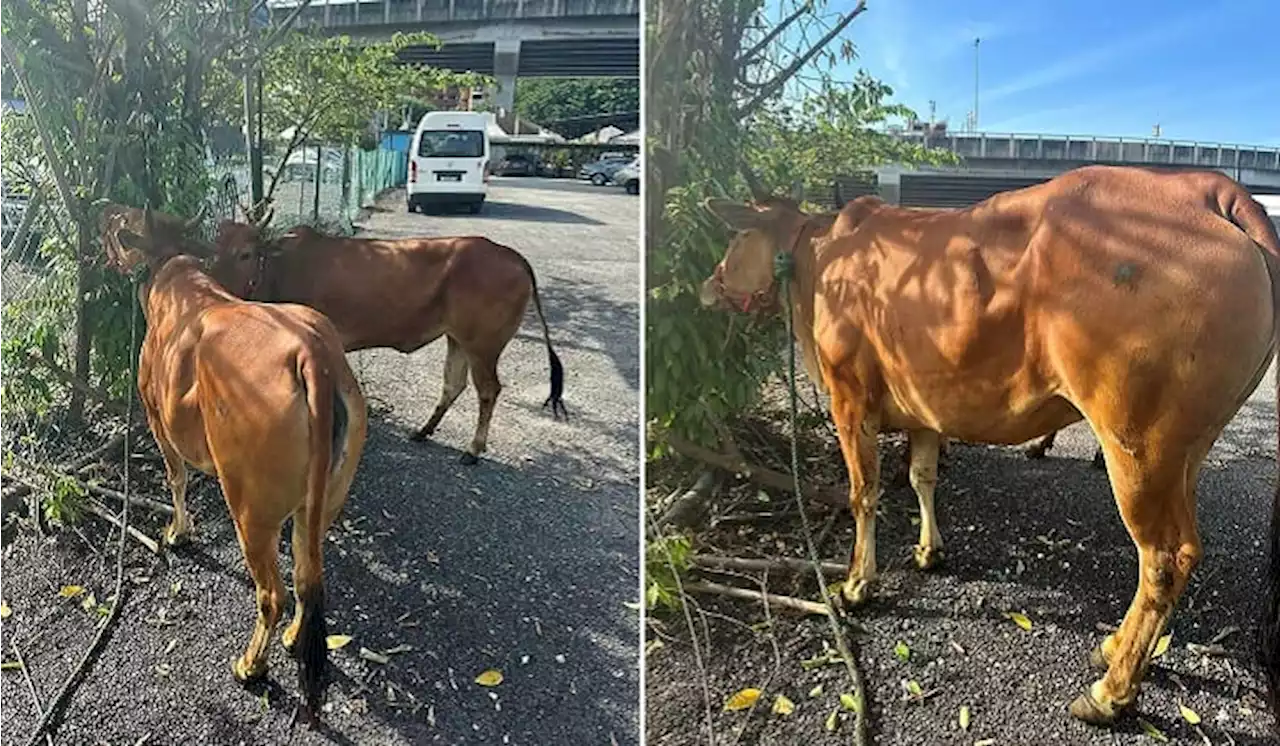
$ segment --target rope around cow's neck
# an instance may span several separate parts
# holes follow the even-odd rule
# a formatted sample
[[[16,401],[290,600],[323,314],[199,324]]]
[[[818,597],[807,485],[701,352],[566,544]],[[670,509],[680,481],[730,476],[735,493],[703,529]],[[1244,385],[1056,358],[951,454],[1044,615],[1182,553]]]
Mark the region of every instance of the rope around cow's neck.
[[[788,376],[791,437],[790,451],[793,492],[800,517],[810,562],[817,581],[821,597],[827,609],[827,618],[835,640],[837,650],[843,660],[852,683],[855,715],[854,744],[861,746],[866,743],[866,702],[862,679],[828,592],[804,503],[800,484],[797,430],[798,412],[798,395],[796,383],[796,361],[793,310],[791,295],[792,280],[795,269],[794,251],[776,254],[774,258],[774,278],[781,283],[786,311],[785,318],[788,337]]]

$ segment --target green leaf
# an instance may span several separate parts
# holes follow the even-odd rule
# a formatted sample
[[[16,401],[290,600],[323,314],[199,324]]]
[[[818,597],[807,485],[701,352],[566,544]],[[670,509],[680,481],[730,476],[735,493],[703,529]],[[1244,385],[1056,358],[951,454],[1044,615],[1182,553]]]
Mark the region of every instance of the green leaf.
[[[857,712],[861,711],[861,701],[851,693],[841,693],[839,698],[841,706],[845,709],[850,711]]]
[[[1198,713],[1181,703],[1178,703],[1178,707],[1181,715],[1190,725],[1199,725],[1202,721]]]
[[[1168,737],[1154,725],[1142,718],[1137,718],[1137,721],[1142,730],[1146,735],[1155,740],[1164,743],[1170,742]]]
[[[823,686],[820,682],[812,688],[808,693],[809,698],[815,698],[820,697],[823,693]]]
[[[838,723],[839,709],[833,709],[826,719],[825,723],[825,727],[828,732],[833,732],[836,730]]]
[[[894,655],[901,661],[905,663],[909,661],[912,653],[906,643],[900,640],[897,643],[894,648]]]
[[[961,730],[967,731],[970,724],[970,709],[966,704],[959,707],[959,726]]]

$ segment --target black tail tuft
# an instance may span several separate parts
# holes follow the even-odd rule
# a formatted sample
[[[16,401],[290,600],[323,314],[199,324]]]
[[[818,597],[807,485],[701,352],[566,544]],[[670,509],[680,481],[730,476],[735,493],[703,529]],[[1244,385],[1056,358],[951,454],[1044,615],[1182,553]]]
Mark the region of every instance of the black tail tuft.
[[[544,401],[543,408],[551,406],[554,418],[558,419],[562,416],[567,420],[567,411],[562,401],[564,382],[564,373],[562,363],[548,342],[547,346],[549,357],[551,384],[551,391],[549,397]]]
[[[303,592],[301,596],[303,608],[303,618],[295,644],[299,675],[299,685],[308,708],[313,715],[317,715],[327,681],[327,626],[324,614],[324,594],[323,587]]]

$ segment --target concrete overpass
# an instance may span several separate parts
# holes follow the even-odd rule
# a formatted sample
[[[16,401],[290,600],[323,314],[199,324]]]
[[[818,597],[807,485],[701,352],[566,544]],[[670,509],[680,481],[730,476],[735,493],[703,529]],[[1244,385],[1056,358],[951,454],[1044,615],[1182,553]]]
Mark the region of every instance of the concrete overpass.
[[[892,165],[876,169],[873,176],[837,179],[835,201],[847,200],[862,194],[877,193],[888,201],[908,206],[958,207],[972,204],[999,192],[1040,183],[1068,170],[1089,164],[1138,165],[1159,168],[1216,170],[1231,176],[1255,194],[1280,194],[1280,148],[1144,138],[1123,138],[1026,134],[966,133],[926,136],[914,132],[894,135],[904,140],[947,150],[962,158],[959,166],[907,168]]]
[[[517,77],[639,77],[640,23],[640,0],[315,0],[298,18],[298,26],[311,26],[329,34],[345,34],[354,38],[387,39],[397,32],[428,31],[443,42],[442,48],[412,47],[401,52],[403,61],[462,71],[471,71],[494,76],[499,86],[494,100],[501,114],[512,112]],[[277,19],[298,5],[298,0],[271,0],[270,5]]]

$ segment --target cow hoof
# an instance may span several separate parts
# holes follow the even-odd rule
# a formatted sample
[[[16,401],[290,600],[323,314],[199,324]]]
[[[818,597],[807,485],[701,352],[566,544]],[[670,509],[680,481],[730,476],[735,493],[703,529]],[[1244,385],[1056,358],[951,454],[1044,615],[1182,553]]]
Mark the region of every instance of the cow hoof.
[[[1106,469],[1105,457],[1102,451],[1098,449],[1091,463],[1092,468],[1102,470]]]
[[[295,654],[295,646],[298,629],[298,625],[292,623],[285,628],[281,637],[281,641],[286,653],[292,656]]]
[[[1114,722],[1118,714],[1115,708],[1108,707],[1097,701],[1089,690],[1074,699],[1069,708],[1070,714],[1077,719],[1089,724],[1101,726],[1109,725]]]
[[[1090,651],[1089,658],[1089,663],[1093,668],[1103,672],[1107,671],[1109,667],[1109,663],[1106,658],[1102,645],[1100,644]]]
[[[929,546],[916,545],[913,549],[913,555],[915,563],[920,570],[928,570],[940,565],[944,558],[944,554],[941,548]]]
[[[162,539],[164,544],[169,547],[178,547],[190,543],[190,530],[178,532],[173,522],[169,522],[165,527],[162,533]]]
[[[480,461],[476,455],[465,451],[459,460],[461,464],[469,466],[477,464]]]
[[[846,605],[850,607],[855,607],[863,604],[871,597],[871,581],[867,579],[859,579],[854,581],[846,582],[841,590],[841,596]]]
[[[432,433],[424,428],[415,432],[408,437],[411,442],[422,442],[427,440]]]
[[[1035,460],[1046,458],[1046,449],[1038,446],[1032,446],[1024,449],[1024,453],[1028,459]]]
[[[265,657],[262,663],[255,668],[250,666],[244,662],[243,657],[238,657],[232,661],[231,666],[234,677],[241,683],[251,683],[260,679],[266,674],[268,666]]]

